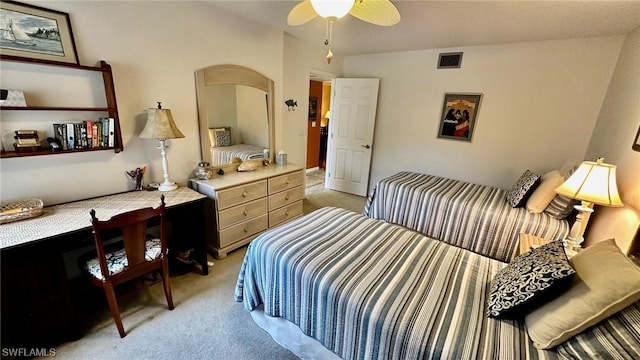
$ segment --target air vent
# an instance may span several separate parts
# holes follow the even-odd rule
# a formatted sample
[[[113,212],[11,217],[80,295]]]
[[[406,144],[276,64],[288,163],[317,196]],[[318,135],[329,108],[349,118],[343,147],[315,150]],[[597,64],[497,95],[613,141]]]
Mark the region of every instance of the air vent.
[[[461,63],[463,52],[456,52],[454,53],[443,53],[439,54],[438,66],[437,67],[438,69],[461,68]]]

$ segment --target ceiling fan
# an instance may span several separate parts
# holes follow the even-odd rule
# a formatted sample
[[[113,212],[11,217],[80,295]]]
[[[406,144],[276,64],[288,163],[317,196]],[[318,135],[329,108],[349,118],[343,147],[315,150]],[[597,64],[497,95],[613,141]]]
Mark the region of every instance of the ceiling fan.
[[[324,44],[328,47],[327,59],[329,64],[333,55],[330,48],[331,44],[333,22],[346,15],[347,13],[363,21],[381,26],[391,26],[397,24],[400,20],[400,15],[396,7],[392,4],[390,0],[304,0],[295,6],[289,13],[287,19],[288,25],[293,26],[302,25],[312,20],[318,16],[327,19],[327,27],[326,36]]]

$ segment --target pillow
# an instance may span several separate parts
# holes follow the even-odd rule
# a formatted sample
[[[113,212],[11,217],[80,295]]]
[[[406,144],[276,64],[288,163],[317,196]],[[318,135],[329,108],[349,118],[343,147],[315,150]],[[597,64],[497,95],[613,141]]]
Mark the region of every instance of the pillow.
[[[574,212],[574,205],[578,204],[579,201],[569,198],[559,194],[556,195],[546,208],[545,208],[543,212],[559,220],[565,219]],[[573,166],[570,166],[568,170],[564,173],[562,175],[565,180],[569,178],[578,167],[577,165]],[[564,167],[568,167],[566,163]]]
[[[635,302],[640,300],[640,268],[622,253],[615,243],[615,239],[609,239],[595,244],[576,254],[570,261],[575,269],[576,274],[568,290],[563,294],[527,314],[525,320],[529,336],[537,348],[548,349],[558,345],[575,335],[605,319]]]
[[[526,170],[520,177],[517,182],[513,185],[512,189],[508,192],[506,198],[510,206],[514,208],[523,206],[531,194],[539,183],[540,176],[528,170]]]
[[[544,213],[545,213],[559,220],[565,219],[571,215],[574,209],[574,205],[578,204],[578,201],[564,196],[559,194],[557,194],[553,199],[549,205],[544,209]]]
[[[564,181],[564,177],[556,169],[545,174],[541,178],[540,183],[533,192],[526,203],[526,209],[531,213],[542,213],[556,196],[555,188],[561,185]]]
[[[231,146],[231,132],[229,128],[215,128],[213,129],[209,129],[209,133],[210,145],[212,147],[220,147]]]
[[[557,240],[533,249],[517,257],[497,274],[492,281],[486,311],[487,317],[500,318],[513,317],[523,313],[522,309],[550,298],[567,287],[570,283],[575,273],[566,256],[562,240]]]

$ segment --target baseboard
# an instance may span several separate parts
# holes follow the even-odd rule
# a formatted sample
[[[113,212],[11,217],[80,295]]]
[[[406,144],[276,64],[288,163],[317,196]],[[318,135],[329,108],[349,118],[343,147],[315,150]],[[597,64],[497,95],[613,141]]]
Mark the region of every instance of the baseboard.
[[[306,169],[305,172],[307,173],[315,171],[318,171],[319,169],[319,167],[317,166],[315,167]]]

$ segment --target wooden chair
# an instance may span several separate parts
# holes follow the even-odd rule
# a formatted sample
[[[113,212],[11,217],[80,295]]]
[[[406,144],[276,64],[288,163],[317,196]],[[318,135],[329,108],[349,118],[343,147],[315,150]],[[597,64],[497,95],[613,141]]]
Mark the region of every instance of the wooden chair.
[[[132,211],[117,215],[106,221],[99,221],[93,208],[90,212],[97,255],[98,256],[84,263],[84,268],[89,274],[93,284],[104,288],[110,311],[121,338],[126,335],[122,322],[120,313],[115,294],[114,287],[159,269],[161,269],[162,282],[169,310],[174,309],[171,292],[167,251],[167,243],[165,225],[165,208],[164,195],[161,195],[161,205],[155,209],[151,207]],[[104,232],[113,232],[115,228],[120,229],[124,244],[124,248],[113,251],[106,252],[103,243]],[[160,239],[148,239],[147,232],[148,222],[153,219],[160,219]]]

